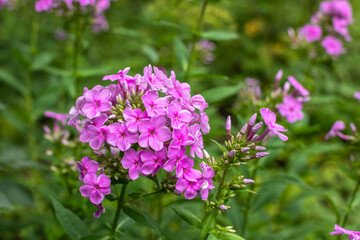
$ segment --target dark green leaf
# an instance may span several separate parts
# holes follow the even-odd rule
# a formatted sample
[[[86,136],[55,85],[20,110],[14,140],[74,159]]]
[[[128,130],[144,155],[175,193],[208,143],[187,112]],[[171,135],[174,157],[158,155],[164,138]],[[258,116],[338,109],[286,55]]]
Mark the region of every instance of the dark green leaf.
[[[58,202],[55,198],[51,197],[52,203],[54,208],[55,214],[56,217],[62,227],[72,240],[80,239],[81,238],[90,235],[90,232],[85,224],[78,216],[68,209],[64,207],[63,206],[60,202]]]
[[[213,139],[209,139],[216,144],[222,152],[227,152],[227,149],[215,140]]]
[[[222,236],[222,238],[220,239],[225,240],[245,240],[244,238],[234,233],[223,233]]]
[[[27,90],[22,83],[18,82],[18,80],[9,72],[2,69],[0,69],[0,81],[4,82],[5,83],[9,86],[13,87],[16,91],[17,90],[24,95],[26,94]]]
[[[243,86],[239,84],[240,85],[232,86],[223,86],[210,89],[203,92],[202,95],[206,100],[208,103],[212,103],[217,102],[232,96],[236,94]]]
[[[189,223],[189,224],[201,229],[201,220],[195,215],[190,211],[186,209],[182,208],[172,208],[174,212],[184,220]]]
[[[142,53],[147,57],[149,58],[149,59],[153,64],[157,64],[159,60],[159,56],[157,50],[151,46],[149,45],[143,45],[141,48]]]
[[[33,206],[34,202],[32,194],[30,190],[23,186],[18,183],[10,181],[3,181],[1,182],[0,183],[0,191],[2,191],[7,197],[12,204],[19,204],[29,206]]]
[[[0,208],[12,208],[12,206],[9,200],[6,195],[2,192],[0,190]]]
[[[157,222],[150,214],[135,207],[136,206],[130,206],[128,205],[123,207],[124,212],[131,218],[136,222],[147,227],[148,227],[153,230],[161,236],[162,236],[160,228]]]
[[[207,32],[203,32],[201,35],[202,38],[214,41],[222,41],[238,39],[239,37],[239,35],[237,33],[228,31],[209,31]]]

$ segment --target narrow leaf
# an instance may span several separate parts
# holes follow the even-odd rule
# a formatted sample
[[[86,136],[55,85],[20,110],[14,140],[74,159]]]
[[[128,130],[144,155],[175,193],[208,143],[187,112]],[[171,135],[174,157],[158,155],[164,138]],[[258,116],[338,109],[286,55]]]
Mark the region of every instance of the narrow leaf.
[[[209,32],[204,32],[201,34],[202,38],[215,41],[224,41],[238,39],[239,37],[239,35],[237,33],[229,31],[207,31]]]
[[[189,224],[201,229],[201,220],[195,215],[190,211],[186,209],[182,208],[176,208],[178,209],[172,208],[174,212],[184,220],[189,223]]]
[[[189,55],[188,49],[187,48],[180,38],[179,39],[178,37],[174,39],[174,52],[179,66],[182,71],[184,71],[188,69]]]
[[[12,206],[10,202],[3,192],[0,191],[0,208],[12,208]]]
[[[76,240],[86,236],[90,235],[90,232],[85,224],[78,216],[68,209],[66,208],[58,201],[55,198],[51,197],[52,203],[54,208],[55,214],[56,217],[62,227],[69,236],[71,239]]]
[[[217,102],[232,96],[236,94],[243,86],[239,84],[240,85],[232,86],[223,86],[210,89],[203,92],[202,95],[206,100],[208,103],[212,103]]]
[[[137,208],[133,206],[131,206],[127,205],[129,206],[124,206],[123,209],[126,214],[136,222],[147,227],[148,227],[153,230],[161,236],[162,236],[160,228],[156,220],[148,213]]]
[[[26,94],[27,90],[23,85],[24,84],[19,83],[17,79],[10,73],[9,72],[2,69],[0,69],[0,81],[4,82],[5,83],[9,86],[13,87],[16,91],[17,90],[24,95]]]
[[[211,211],[207,213],[202,221],[201,237],[200,238],[201,240],[206,239],[206,237],[208,234],[211,228],[214,226],[215,222],[216,213],[212,211]]]
[[[209,139],[216,144],[222,152],[227,152],[227,149],[215,140],[213,139]]]

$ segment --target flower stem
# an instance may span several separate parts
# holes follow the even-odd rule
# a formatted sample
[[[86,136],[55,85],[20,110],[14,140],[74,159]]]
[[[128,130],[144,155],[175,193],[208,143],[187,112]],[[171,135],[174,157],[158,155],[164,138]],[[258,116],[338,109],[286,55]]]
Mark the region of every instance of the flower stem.
[[[251,200],[253,196],[252,194],[248,194],[245,205],[245,210],[243,220],[241,227],[241,236],[245,236],[246,229],[248,224],[249,210],[251,206]],[[253,171],[253,175],[252,173],[251,179],[255,179],[257,174],[257,165],[255,165],[255,169]]]
[[[222,190],[224,185],[225,179],[228,172],[228,168],[226,168],[223,173],[221,180],[220,180],[218,192],[216,198],[218,200],[219,200],[222,194]]]
[[[208,2],[208,0],[203,0],[200,14],[199,18],[197,22],[196,31],[194,34],[190,51],[189,61],[187,69],[186,70],[185,79],[186,81],[189,77],[191,66],[192,65],[195,54],[195,46],[199,39],[199,32],[201,31],[202,25],[203,20],[205,12]]]
[[[346,224],[350,213],[352,208],[352,206],[356,196],[357,191],[358,192],[360,185],[360,177],[357,178],[359,179],[357,179],[355,187],[351,195],[351,197],[348,203],[345,215],[342,222],[341,226],[344,227],[345,227]]]
[[[124,204],[124,199],[126,191],[126,190],[128,183],[124,183],[122,186],[121,192],[119,197],[117,199],[117,207],[113,223],[112,228],[111,235],[114,236],[118,223],[121,211]]]

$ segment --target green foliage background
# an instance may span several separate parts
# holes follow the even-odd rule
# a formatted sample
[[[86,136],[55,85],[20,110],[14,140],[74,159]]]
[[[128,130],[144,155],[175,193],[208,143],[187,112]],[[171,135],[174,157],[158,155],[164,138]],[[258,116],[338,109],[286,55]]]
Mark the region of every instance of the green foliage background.
[[[268,143],[269,157],[249,163],[248,170],[258,166],[256,182],[253,189],[257,194],[253,196],[246,192],[238,193],[229,210],[218,218],[218,223],[224,226],[230,225],[246,239],[310,239],[336,239],[328,235],[337,221],[336,211],[342,216],[346,213],[347,202],[355,185],[351,171],[359,168],[359,156],[355,154],[355,161],[350,161],[349,155],[360,150],[338,139],[325,142],[324,137],[335,121],[340,119],[347,123],[354,122],[360,128],[360,106],[352,94],[360,89],[359,79],[360,75],[360,1],[352,0],[355,23],[349,27],[354,41],[346,43],[347,52],[336,60],[326,59],[319,61],[310,58],[306,50],[292,48],[287,32],[288,27],[298,28],[308,22],[312,14],[318,9],[319,0],[234,0],[210,1],[205,13],[201,32],[196,28],[201,8],[201,1],[163,0],[117,0],[106,13],[110,27],[110,31],[97,34],[88,29],[81,38],[82,51],[80,55],[78,76],[80,86],[89,88],[102,83],[102,77],[129,66],[132,74],[141,73],[144,66],[150,64],[164,67],[169,72],[175,70],[179,80],[185,81],[189,54],[188,49],[195,33],[216,42],[215,59],[211,64],[204,64],[197,58],[192,64],[188,78],[193,94],[202,93],[211,105],[207,112],[210,119],[211,132],[205,138],[205,147],[214,157],[222,154],[210,139],[221,142],[226,139],[224,128],[226,116],[232,114],[234,134],[258,108],[244,106],[237,94],[247,76],[259,79],[264,93],[271,91],[275,74],[280,68],[288,75],[293,75],[311,91],[312,99],[305,107],[306,119],[291,125],[281,118],[281,122],[288,130],[289,141],[284,143],[275,139]],[[0,9],[0,227],[2,239],[101,239],[106,233],[115,211],[116,202],[105,201],[106,213],[99,221],[91,216],[95,209],[78,191],[77,173],[65,166],[64,159],[80,160],[82,156],[63,148],[56,157],[44,154],[54,146],[43,138],[43,124],[51,125],[52,121],[44,117],[44,111],[68,112],[78,95],[71,71],[71,57],[74,38],[70,33],[65,41],[59,41],[53,36],[56,29],[65,29],[71,22],[53,14],[35,12],[33,0],[22,1],[15,10]],[[127,208],[121,218],[118,239],[158,239],[162,234],[165,239],[198,239],[201,231],[194,226],[203,213],[201,200],[187,200],[181,197],[166,195],[159,200],[156,195],[132,202],[140,209]],[[356,194],[348,225],[350,229],[360,230],[359,213],[360,194]],[[128,185],[130,194],[143,194],[153,187],[149,180],[143,178]],[[178,216],[187,209],[197,217],[189,219],[192,226]],[[245,214],[249,215],[246,233],[242,228]],[[229,233],[220,239],[239,239]],[[67,219],[80,231],[72,232]],[[145,215],[138,215],[137,211],[146,211]]]

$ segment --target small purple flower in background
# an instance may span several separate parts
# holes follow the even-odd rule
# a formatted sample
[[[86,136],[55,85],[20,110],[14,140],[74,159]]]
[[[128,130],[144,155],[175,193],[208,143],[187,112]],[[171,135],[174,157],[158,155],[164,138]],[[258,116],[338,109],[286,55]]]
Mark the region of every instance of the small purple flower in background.
[[[307,24],[303,27],[299,29],[299,36],[303,37],[307,42],[312,43],[317,41],[321,41],[321,45],[324,49],[327,54],[334,56],[338,56],[344,53],[343,45],[341,40],[349,41],[353,40],[349,34],[348,26],[353,23],[352,10],[350,3],[346,0],[332,0],[330,1],[324,1],[320,3],[320,7],[318,11],[311,17],[311,23]],[[295,33],[292,33],[291,39],[295,46],[302,42],[298,39],[296,39]]]
[[[322,31],[321,27],[316,25],[306,24],[306,25],[299,29],[299,34],[304,37],[306,41],[310,43],[320,40],[322,35]]]
[[[329,37],[325,37],[322,41],[322,43],[321,43],[327,53],[327,54],[337,56],[341,55],[344,51],[342,44],[342,42],[337,39],[336,38],[332,36],[327,36]]]
[[[359,100],[360,103],[360,92],[355,92],[354,95],[354,99],[355,97],[358,101]]]
[[[94,204],[99,204],[104,200],[105,196],[105,195],[110,194],[111,190],[110,186],[111,182],[109,178],[105,174],[101,174],[98,176],[94,173],[89,173],[87,174],[86,174],[83,180],[85,185],[84,185],[80,187],[80,191],[82,195],[83,196],[90,199],[90,201]]]
[[[79,172],[80,173],[79,178],[80,181],[83,181],[84,177],[89,173],[95,173],[98,171],[99,167],[99,166],[98,162],[95,161],[90,159],[90,157],[86,156],[82,158],[81,162],[77,161],[77,169]]]
[[[298,101],[291,96],[287,96],[283,99],[283,103],[279,104],[276,106],[280,114],[284,117],[286,117],[289,123],[293,123],[304,118],[304,115],[302,111],[302,103]]]
[[[335,122],[329,132],[326,134],[325,139],[326,140],[327,140],[331,137],[333,137],[337,136],[344,140],[352,140],[355,138],[352,136],[346,135],[341,132],[343,130],[346,128],[344,122],[340,120],[339,120]],[[354,129],[355,125],[351,126],[351,127],[354,133],[356,134],[356,129]]]
[[[203,62],[206,64],[209,64],[214,61],[215,57],[215,56],[213,53],[213,52],[216,48],[216,44],[210,41],[205,39],[201,39],[196,45],[196,47],[198,50]]]
[[[293,76],[289,76],[288,79],[288,80],[290,83],[295,89],[297,91],[301,94],[299,95],[305,96],[309,96],[309,91],[302,86]]]
[[[95,212],[94,212],[93,216],[96,218],[100,218],[101,215],[105,213],[105,209],[102,205],[101,203],[98,205],[94,205],[99,209]]]
[[[356,231],[348,230],[341,227],[336,224],[335,225],[335,231],[328,233],[331,235],[348,235],[349,239],[350,240],[360,240],[360,232]]]

